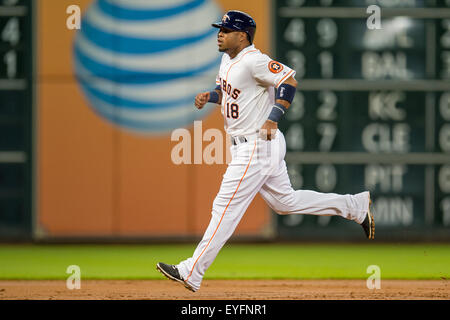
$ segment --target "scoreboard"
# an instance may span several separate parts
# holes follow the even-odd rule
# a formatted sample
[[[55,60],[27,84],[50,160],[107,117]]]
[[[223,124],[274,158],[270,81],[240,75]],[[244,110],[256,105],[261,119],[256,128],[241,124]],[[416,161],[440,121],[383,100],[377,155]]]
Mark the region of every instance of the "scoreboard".
[[[33,19],[32,0],[0,0],[0,238],[31,237],[32,220],[31,215],[32,159],[32,105],[33,85],[32,76],[33,72],[32,53],[32,25]]]
[[[296,70],[296,78],[299,83],[294,101],[279,127],[285,133],[287,148],[286,161],[293,188],[344,194],[370,190],[375,211],[376,238],[381,240],[408,239],[450,239],[450,1],[406,0],[274,0],[274,34],[273,45],[276,58]],[[275,217],[279,238],[300,239],[362,239],[362,229],[356,223],[350,223],[339,217],[325,217],[293,215]],[[379,18],[377,28],[372,26],[377,13]]]

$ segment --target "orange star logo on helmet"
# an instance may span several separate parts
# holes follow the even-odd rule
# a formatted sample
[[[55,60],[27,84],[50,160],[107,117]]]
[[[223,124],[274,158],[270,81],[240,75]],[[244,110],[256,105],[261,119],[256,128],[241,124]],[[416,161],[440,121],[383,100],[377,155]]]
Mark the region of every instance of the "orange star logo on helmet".
[[[227,14],[225,14],[222,19],[222,22],[226,22],[231,19],[230,18]]]
[[[273,73],[278,73],[282,71],[283,69],[283,68],[282,64],[276,61],[273,60],[269,62],[268,66],[269,70]]]

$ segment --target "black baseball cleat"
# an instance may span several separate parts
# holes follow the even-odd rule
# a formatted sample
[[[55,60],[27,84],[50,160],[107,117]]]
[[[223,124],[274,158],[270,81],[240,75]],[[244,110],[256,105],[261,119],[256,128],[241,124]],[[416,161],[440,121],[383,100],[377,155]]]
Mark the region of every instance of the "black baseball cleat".
[[[196,290],[186,282],[184,281],[180,275],[178,270],[175,265],[170,265],[160,262],[158,263],[157,264],[156,269],[169,279],[172,280],[176,281],[183,284],[185,287],[193,292],[197,291]]]
[[[372,202],[370,198],[369,199],[369,209],[367,214],[362,224],[360,225],[362,226],[367,238],[370,240],[372,240],[374,239],[375,231],[375,224],[372,211],[374,210],[371,208]]]

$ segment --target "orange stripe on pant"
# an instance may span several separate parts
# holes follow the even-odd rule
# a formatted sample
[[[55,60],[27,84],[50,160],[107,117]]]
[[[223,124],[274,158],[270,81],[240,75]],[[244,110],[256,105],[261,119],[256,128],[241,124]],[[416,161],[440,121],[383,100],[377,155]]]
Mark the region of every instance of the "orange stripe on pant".
[[[235,191],[230,199],[221,216],[221,218],[213,234],[205,247],[197,259],[194,263],[191,270],[189,274],[184,281],[187,281],[190,277],[191,276],[196,264],[205,251],[206,250],[213,239],[219,227],[228,208],[230,204],[237,192],[247,172],[253,157],[257,144],[257,140],[255,140],[255,144],[251,155],[250,158],[243,175],[241,178]]]

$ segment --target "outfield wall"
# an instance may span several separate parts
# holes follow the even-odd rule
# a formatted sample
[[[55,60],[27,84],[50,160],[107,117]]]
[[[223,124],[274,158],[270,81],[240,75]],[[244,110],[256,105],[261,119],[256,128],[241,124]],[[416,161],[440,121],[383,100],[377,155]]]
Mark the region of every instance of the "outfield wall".
[[[37,111],[37,170],[35,214],[35,233],[37,238],[58,237],[103,237],[116,236],[149,237],[169,236],[178,237],[202,234],[209,221],[212,203],[227,165],[221,164],[175,165],[171,159],[171,150],[178,143],[171,141],[171,132],[178,127],[169,123],[162,129],[145,128],[140,132],[139,126],[132,124],[128,126],[110,119],[92,106],[75,75],[82,68],[76,69],[76,34],[88,37],[95,27],[101,30],[101,26],[84,24],[83,15],[80,31],[66,29],[66,9],[73,1],[40,0],[37,10]],[[181,29],[200,29],[221,18],[223,10],[239,7],[252,13],[259,24],[255,44],[264,51],[270,51],[269,38],[270,31],[268,1],[260,1],[257,7],[237,1],[226,1],[214,3],[219,13],[215,15],[206,10],[206,15],[191,21]],[[252,204],[237,231],[238,235],[261,235],[270,225],[270,214],[262,200],[258,196]],[[223,133],[223,124],[219,108],[209,104],[209,111],[196,119],[202,121],[202,134],[209,128],[219,128]],[[177,83],[179,90],[186,91],[186,95],[195,94],[188,77]],[[195,61],[205,54],[200,46],[194,53],[198,57],[185,58],[182,47],[178,53],[188,64],[190,59]],[[77,1],[84,15],[93,9],[93,1]],[[211,68],[212,82],[201,90],[208,90],[214,87],[215,68]],[[183,126],[194,136],[192,121]],[[160,101],[171,98],[166,91],[161,93]],[[87,80],[93,87],[98,79]],[[162,38],[167,30],[161,29]],[[109,49],[115,47],[111,40]],[[209,0],[200,6],[208,6]]]

